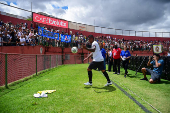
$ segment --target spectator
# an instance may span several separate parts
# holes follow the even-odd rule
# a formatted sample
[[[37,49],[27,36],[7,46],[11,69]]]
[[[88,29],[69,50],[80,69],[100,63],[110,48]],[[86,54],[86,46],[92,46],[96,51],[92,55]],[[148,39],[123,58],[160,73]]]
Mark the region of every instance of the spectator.
[[[18,37],[21,37],[23,34],[21,30],[22,29],[20,29],[17,34]]]
[[[17,37],[16,44],[16,46],[19,46],[20,44],[20,37]]]
[[[33,25],[32,21],[30,25],[31,29],[33,29]]]
[[[167,54],[167,56],[170,56],[170,51],[168,51]]]
[[[2,46],[3,45],[2,34],[0,31],[0,46]]]
[[[151,73],[151,77],[149,81],[151,84],[157,82],[158,81],[159,83],[160,80],[163,68],[164,62],[161,58],[160,60],[160,55],[158,54],[154,54],[153,57],[153,61],[151,61],[151,57],[149,57],[149,60],[147,66],[149,66],[153,65],[153,70],[151,70],[147,68],[142,68],[142,72],[144,76],[144,78],[139,80],[144,80],[148,81],[147,77],[146,76],[147,71],[150,75]]]
[[[113,63],[112,55],[112,51],[109,47],[108,52],[108,71],[111,72],[111,68]]]
[[[20,39],[20,45],[23,46],[26,44],[25,36],[23,34]]]
[[[6,31],[4,36],[2,36],[3,42],[3,46],[8,46],[10,42],[9,43],[9,38],[7,32],[8,31]]]
[[[22,25],[22,30],[25,30],[26,29],[25,25]]]
[[[0,21],[0,27],[5,24],[3,22],[1,19]]]
[[[100,48],[101,52],[104,59],[104,67],[106,71],[106,53],[105,49],[104,49],[102,44],[101,43]]]
[[[27,28],[28,24],[25,22],[24,24],[27,30]]]
[[[34,37],[35,36],[31,36],[31,46],[35,46],[36,45],[36,41]]]
[[[124,50],[122,50],[120,55],[123,62],[123,67],[125,71],[124,77],[126,78],[126,76],[128,73],[127,68],[128,70],[129,59],[131,55],[129,51],[128,52],[127,47],[128,46],[124,45]]]
[[[35,36],[34,35],[34,30],[32,30],[34,29],[30,30],[29,37]]]
[[[115,73],[113,73],[119,75],[120,73],[120,57],[121,49],[117,47],[119,46],[115,45],[115,47],[112,52],[113,60],[114,58],[114,63]],[[118,69],[118,70],[117,71],[117,69]]]

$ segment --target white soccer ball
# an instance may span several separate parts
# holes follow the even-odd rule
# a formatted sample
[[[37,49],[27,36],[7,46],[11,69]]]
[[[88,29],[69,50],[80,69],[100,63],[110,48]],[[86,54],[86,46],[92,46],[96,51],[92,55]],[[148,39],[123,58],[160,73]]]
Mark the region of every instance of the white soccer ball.
[[[72,47],[71,49],[72,53],[77,53],[78,51],[77,47]]]

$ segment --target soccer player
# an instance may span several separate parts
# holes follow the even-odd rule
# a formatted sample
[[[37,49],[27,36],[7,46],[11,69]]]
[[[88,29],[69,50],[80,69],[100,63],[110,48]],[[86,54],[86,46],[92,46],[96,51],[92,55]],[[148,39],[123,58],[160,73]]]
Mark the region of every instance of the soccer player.
[[[93,56],[93,60],[90,64],[87,70],[88,72],[89,82],[83,84],[88,85],[92,85],[92,69],[96,69],[97,68],[102,71],[102,72],[106,78],[107,80],[107,84],[105,86],[113,85],[112,84],[112,82],[111,82],[107,72],[106,71],[104,67],[104,59],[100,50],[100,48],[99,44],[95,41],[94,42],[94,37],[93,35],[89,35],[89,41],[92,45],[91,48],[87,48],[84,44],[83,47],[83,49],[85,49],[91,52],[92,52],[88,57],[84,59],[84,60],[88,59],[92,54]]]

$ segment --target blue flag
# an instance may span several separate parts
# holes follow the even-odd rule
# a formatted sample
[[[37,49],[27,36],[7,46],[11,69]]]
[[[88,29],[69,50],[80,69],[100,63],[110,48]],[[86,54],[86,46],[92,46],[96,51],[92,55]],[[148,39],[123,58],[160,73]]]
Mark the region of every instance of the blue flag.
[[[38,27],[38,35],[43,36],[43,31],[44,29],[39,26]]]
[[[61,34],[61,42],[65,42],[65,35]]]
[[[71,35],[67,35],[66,43],[71,43]]]
[[[59,40],[59,33],[54,33],[53,37],[55,38],[53,39]]]

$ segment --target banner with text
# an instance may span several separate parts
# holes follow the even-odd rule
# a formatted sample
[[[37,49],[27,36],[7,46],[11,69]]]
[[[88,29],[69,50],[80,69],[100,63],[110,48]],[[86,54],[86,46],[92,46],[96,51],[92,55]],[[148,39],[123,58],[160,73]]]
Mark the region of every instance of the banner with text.
[[[68,21],[63,20],[50,17],[42,15],[35,13],[33,13],[33,21],[39,23],[45,24],[48,25],[56,26],[57,27],[68,28]]]
[[[59,33],[55,33],[48,31],[43,28],[39,26],[38,27],[38,33],[40,36],[47,37],[47,38],[59,40]]]
[[[60,40],[59,39],[59,33],[55,33],[48,31],[43,28],[39,26],[38,27],[38,35],[52,39]],[[61,42],[71,43],[71,35],[65,35],[61,34]]]

